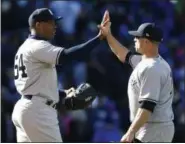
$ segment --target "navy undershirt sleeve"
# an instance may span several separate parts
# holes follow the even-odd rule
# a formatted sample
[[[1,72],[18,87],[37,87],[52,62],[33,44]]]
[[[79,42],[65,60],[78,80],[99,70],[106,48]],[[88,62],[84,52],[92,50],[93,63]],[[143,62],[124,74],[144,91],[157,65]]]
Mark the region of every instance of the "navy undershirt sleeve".
[[[72,48],[65,49],[60,53],[59,58],[58,64],[60,65],[61,64],[65,64],[63,63],[74,61],[72,60],[84,61],[88,59],[91,51],[99,44],[101,40],[100,40],[99,36],[97,36],[88,41],[82,44],[76,46],[70,47]]]

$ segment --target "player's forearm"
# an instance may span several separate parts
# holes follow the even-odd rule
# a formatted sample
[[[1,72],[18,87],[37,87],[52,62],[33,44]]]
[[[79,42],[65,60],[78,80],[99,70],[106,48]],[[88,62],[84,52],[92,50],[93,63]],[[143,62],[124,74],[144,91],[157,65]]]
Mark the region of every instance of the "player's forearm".
[[[128,49],[121,44],[121,43],[116,40],[112,34],[109,34],[107,37],[107,41],[109,45],[109,46],[114,54],[118,57],[121,62],[124,62],[127,54],[128,53]]]
[[[128,132],[131,132],[136,133],[149,119],[151,115],[151,112],[148,110],[141,108],[139,108],[137,112],[136,116],[129,129]]]
[[[86,42],[82,44],[75,46],[72,47],[68,49],[63,50],[63,51],[60,55],[59,60],[59,64],[63,64],[63,63],[72,61],[73,60],[79,60],[83,61],[87,59],[88,58],[91,51],[99,44],[101,40],[100,41],[100,37],[99,35]]]

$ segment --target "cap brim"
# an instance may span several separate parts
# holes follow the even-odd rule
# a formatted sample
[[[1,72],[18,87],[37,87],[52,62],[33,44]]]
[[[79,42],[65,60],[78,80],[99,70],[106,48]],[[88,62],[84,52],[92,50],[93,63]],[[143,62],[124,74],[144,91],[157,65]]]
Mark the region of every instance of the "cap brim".
[[[133,36],[140,37],[143,35],[137,31],[128,31],[129,34]]]
[[[56,16],[55,21],[58,21],[64,18],[61,16],[58,17],[57,18]]]

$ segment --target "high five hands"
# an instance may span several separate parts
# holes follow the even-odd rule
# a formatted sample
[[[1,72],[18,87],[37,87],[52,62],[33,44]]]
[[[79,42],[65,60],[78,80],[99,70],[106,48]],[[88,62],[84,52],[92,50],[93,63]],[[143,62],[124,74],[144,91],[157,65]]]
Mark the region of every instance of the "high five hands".
[[[100,30],[99,34],[101,38],[105,38],[106,37],[111,33],[110,28],[111,25],[110,18],[108,10],[106,10],[103,17],[101,24],[98,25],[99,30]]]
[[[110,28],[111,24],[110,19],[109,12],[110,11],[106,10],[103,17],[102,21],[100,25],[98,25],[98,27],[100,30],[99,34],[104,37],[107,37],[110,33],[111,35],[111,31]]]

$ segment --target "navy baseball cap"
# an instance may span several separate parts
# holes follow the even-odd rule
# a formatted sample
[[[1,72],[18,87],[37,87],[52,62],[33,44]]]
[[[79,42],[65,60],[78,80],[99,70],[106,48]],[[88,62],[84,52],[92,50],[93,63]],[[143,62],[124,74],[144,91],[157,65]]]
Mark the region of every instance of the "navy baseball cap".
[[[143,37],[148,39],[151,40],[158,42],[161,42],[163,39],[163,34],[162,30],[153,23],[144,23],[140,25],[138,29],[139,30],[133,31],[128,31],[129,34],[136,37]]]
[[[61,16],[57,17],[55,17],[51,10],[47,8],[39,8],[41,9],[37,9],[34,11],[32,13],[29,17],[28,22],[30,27],[34,26],[36,22],[46,22],[50,20],[58,21],[59,20],[63,18]]]

